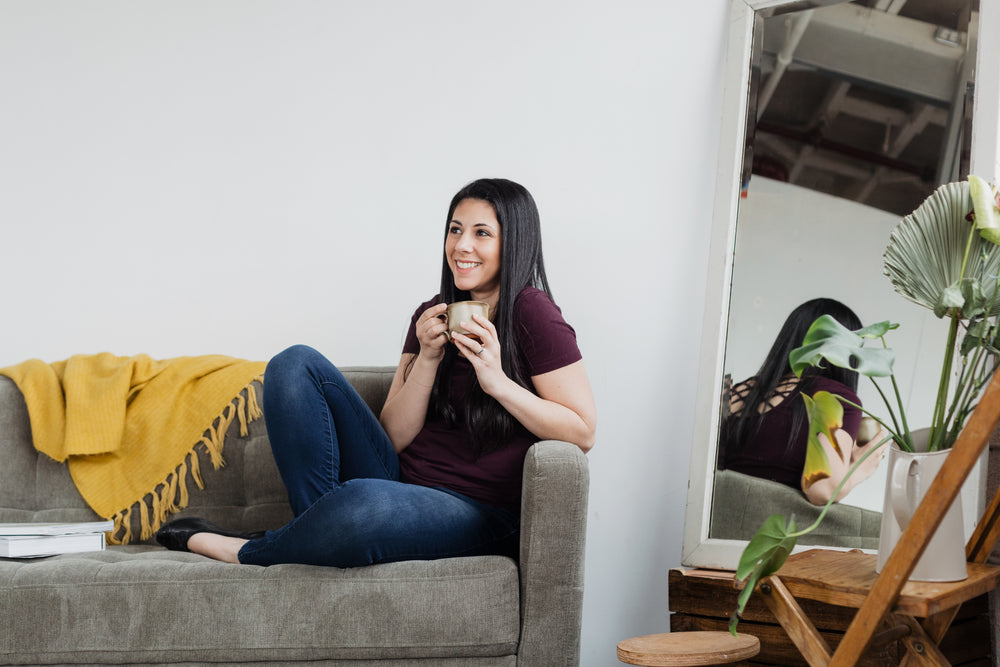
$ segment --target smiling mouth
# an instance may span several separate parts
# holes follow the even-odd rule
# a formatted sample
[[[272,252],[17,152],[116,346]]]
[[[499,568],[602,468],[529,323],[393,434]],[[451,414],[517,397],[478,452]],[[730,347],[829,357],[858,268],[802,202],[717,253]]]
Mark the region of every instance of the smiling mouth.
[[[472,269],[477,267],[482,263],[478,262],[470,262],[456,261],[456,265],[459,269],[466,270]]]

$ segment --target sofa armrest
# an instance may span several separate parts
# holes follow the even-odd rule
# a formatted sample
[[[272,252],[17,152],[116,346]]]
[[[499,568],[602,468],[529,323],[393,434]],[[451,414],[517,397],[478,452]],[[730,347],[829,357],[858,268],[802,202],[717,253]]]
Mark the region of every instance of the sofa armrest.
[[[589,478],[588,462],[582,451],[575,445],[557,441],[542,441],[532,446],[525,457],[522,492],[520,551],[521,635],[518,656],[518,665],[576,665],[579,661]]]

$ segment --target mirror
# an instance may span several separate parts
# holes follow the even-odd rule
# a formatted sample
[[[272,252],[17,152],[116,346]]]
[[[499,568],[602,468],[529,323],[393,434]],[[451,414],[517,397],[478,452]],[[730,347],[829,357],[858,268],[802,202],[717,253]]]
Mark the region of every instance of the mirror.
[[[997,109],[995,84],[983,81],[972,95],[974,64],[989,72],[998,54],[976,42],[985,20],[975,0],[858,0],[854,2],[784,2],[772,0],[733,0],[708,281],[683,556],[684,565],[733,569],[745,544],[769,511],[741,528],[728,507],[719,512],[729,480],[715,471],[724,382],[753,376],[787,315],[798,303],[822,295],[847,303],[865,323],[887,319],[900,323],[902,333],[889,339],[897,354],[896,371],[911,417],[932,404],[944,342],[945,328],[931,313],[897,296],[881,272],[881,257],[891,229],[941,183],[964,178],[968,171],[995,178]],[[803,538],[800,542],[871,548],[877,543],[877,519],[884,487],[884,466],[842,502],[860,508],[845,524],[846,536]],[[983,465],[962,490],[967,524],[970,533],[983,502]],[[866,378],[860,378],[858,394],[869,410],[883,403]],[[874,540],[858,539],[856,514],[876,522]],[[828,516],[823,530],[840,530]]]

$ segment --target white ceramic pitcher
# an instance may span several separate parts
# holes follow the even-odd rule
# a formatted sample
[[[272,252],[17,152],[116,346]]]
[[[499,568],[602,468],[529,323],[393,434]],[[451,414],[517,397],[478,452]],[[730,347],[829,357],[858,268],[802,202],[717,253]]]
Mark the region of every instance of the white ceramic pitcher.
[[[903,451],[893,442],[890,447],[876,572],[880,572],[920,502],[951,450],[926,453],[930,429],[920,429],[911,433],[917,451],[913,453]],[[955,499],[910,576],[912,581],[937,582],[961,581],[967,577],[961,496]]]

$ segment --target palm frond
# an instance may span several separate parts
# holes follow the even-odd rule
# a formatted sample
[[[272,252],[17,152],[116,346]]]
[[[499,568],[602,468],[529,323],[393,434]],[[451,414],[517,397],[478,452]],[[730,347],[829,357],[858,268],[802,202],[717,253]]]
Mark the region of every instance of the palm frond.
[[[911,301],[933,310],[948,287],[955,285],[962,277],[978,280],[985,294],[987,303],[992,303],[1000,267],[1000,255],[995,244],[984,241],[977,233],[973,237],[964,274],[962,276],[962,263],[972,226],[966,217],[973,209],[968,182],[953,182],[941,186],[910,214],[904,217],[892,232],[884,256],[883,273],[889,278],[896,292]],[[1000,313],[1000,303],[995,303],[992,314]]]

